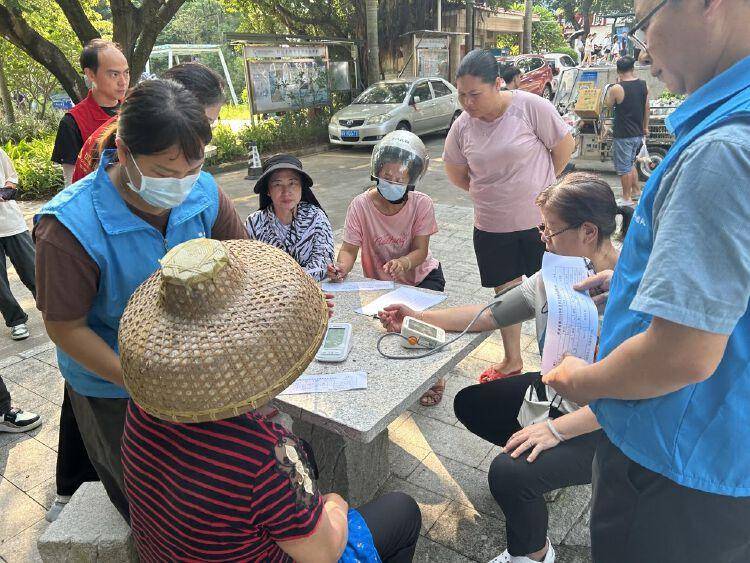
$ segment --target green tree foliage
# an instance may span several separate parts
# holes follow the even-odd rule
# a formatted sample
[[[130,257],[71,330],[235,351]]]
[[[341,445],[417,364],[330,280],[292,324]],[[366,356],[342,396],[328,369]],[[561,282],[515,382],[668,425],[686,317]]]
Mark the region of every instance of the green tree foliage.
[[[215,44],[222,45],[222,49],[233,84],[238,90],[238,96],[245,79],[240,53],[225,44],[224,34],[237,31],[242,17],[237,11],[229,8],[219,0],[188,0],[159,35],[157,45],[174,44]],[[218,55],[211,53],[201,53],[196,55],[199,61],[214,69],[223,76],[223,71]],[[151,60],[151,71],[158,75],[168,67],[166,58]]]
[[[50,71],[6,39],[0,39],[0,54],[11,94],[18,101],[22,96],[23,100],[19,108],[22,112],[29,112],[33,106],[39,116],[45,116],[49,108],[49,96],[60,88],[58,81]],[[68,23],[63,12],[58,5],[47,0],[23,0],[18,4],[26,15],[26,21],[45,39],[55,44],[68,60],[74,61],[78,56],[80,49],[80,42]],[[86,13],[99,33],[111,35],[111,23],[104,20],[91,4],[86,4]]]
[[[122,46],[125,55],[129,62],[133,81],[138,79],[159,34],[186,0],[0,0],[0,35],[53,74],[73,100],[79,100],[85,93],[85,86],[77,62],[77,52],[72,56],[67,52],[68,42],[55,34],[73,32],[79,47],[94,38],[105,36],[110,37]],[[105,17],[111,17],[111,24],[105,23]]]
[[[564,37],[562,28],[551,10],[540,5],[533,6],[533,13],[539,17],[539,21],[532,22],[531,47],[533,53],[548,52],[559,52],[570,48]],[[510,49],[511,54],[517,54],[521,51],[517,35],[501,35],[498,40],[498,47]],[[511,6],[511,9],[516,10],[523,11],[524,5],[520,3]]]

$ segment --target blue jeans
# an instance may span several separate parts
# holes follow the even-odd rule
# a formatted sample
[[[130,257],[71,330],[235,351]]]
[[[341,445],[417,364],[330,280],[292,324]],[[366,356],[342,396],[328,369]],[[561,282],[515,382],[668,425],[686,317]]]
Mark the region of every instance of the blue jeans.
[[[613,147],[612,151],[615,170],[618,176],[623,176],[630,173],[640,150],[644,142],[644,136],[636,136],[638,137],[620,138],[613,139]]]

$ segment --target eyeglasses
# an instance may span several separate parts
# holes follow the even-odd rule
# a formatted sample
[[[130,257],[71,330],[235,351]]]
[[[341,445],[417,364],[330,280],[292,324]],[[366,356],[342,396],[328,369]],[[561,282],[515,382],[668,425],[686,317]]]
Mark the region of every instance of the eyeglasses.
[[[546,234],[547,228],[546,224],[542,223],[537,226],[537,228],[541,236],[543,242],[548,242],[554,237],[567,231],[579,228],[581,225],[580,223],[573,225],[567,227],[554,233]]]
[[[669,0],[662,0],[645,16],[640,20],[634,24],[633,28],[628,32],[628,36],[637,47],[642,50],[648,52],[648,50],[645,32],[648,26],[650,19],[661,9],[666,5]]]

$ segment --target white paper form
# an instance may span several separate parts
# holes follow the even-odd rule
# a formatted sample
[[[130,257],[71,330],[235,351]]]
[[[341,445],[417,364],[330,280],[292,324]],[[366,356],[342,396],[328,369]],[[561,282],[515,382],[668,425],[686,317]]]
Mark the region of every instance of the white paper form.
[[[344,391],[356,389],[367,389],[367,373],[363,371],[356,372],[344,372],[328,374],[304,374],[278,395],[287,395]]]
[[[422,311],[442,302],[446,299],[446,295],[423,292],[410,287],[400,287],[395,290],[379,297],[367,305],[354,310],[355,312],[363,315],[372,316],[385,308],[386,306],[394,304],[403,304],[416,311]]]
[[[584,258],[559,256],[551,253],[545,253],[543,258],[542,275],[547,296],[548,316],[541,367],[541,373],[545,374],[558,364],[566,353],[591,363],[594,357],[597,340],[598,324],[598,314],[596,306],[588,294],[573,290],[573,285],[585,279],[591,275]]]
[[[322,282],[321,287],[323,291],[332,293],[337,292],[375,291],[384,290],[389,290],[394,288],[394,282],[390,281],[376,280],[368,280],[364,281],[350,281],[336,282],[326,281]]]

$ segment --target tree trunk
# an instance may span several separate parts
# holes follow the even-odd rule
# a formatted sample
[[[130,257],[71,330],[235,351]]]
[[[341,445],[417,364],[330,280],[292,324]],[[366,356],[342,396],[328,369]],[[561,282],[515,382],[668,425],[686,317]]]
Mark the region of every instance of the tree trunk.
[[[533,18],[533,5],[532,0],[525,0],[524,26],[523,43],[521,51],[524,54],[532,52],[532,42],[531,38]]]
[[[371,85],[379,80],[380,75],[379,68],[379,51],[378,28],[378,0],[365,0],[366,10],[367,53],[368,73],[368,84]]]
[[[80,101],[86,94],[86,89],[83,79],[58,47],[44,38],[25,21],[18,11],[12,11],[0,3],[0,34],[11,43],[22,50],[33,59],[42,65],[54,75],[74,102]]]
[[[474,0],[466,0],[465,16],[466,24],[466,53],[468,53],[474,49],[475,34],[474,11]]]
[[[566,20],[570,23],[574,30],[577,31],[580,29],[580,26],[577,19],[575,15],[575,5],[571,2],[564,4],[563,8]]]
[[[14,110],[11,96],[8,88],[4,69],[2,65],[2,59],[0,56],[0,95],[6,120],[9,123],[14,123],[15,119]]]
[[[584,33],[582,38],[585,42],[585,38],[589,35],[591,27],[590,17],[592,2],[592,0],[583,0],[581,6],[581,10],[583,21],[583,27]]]

